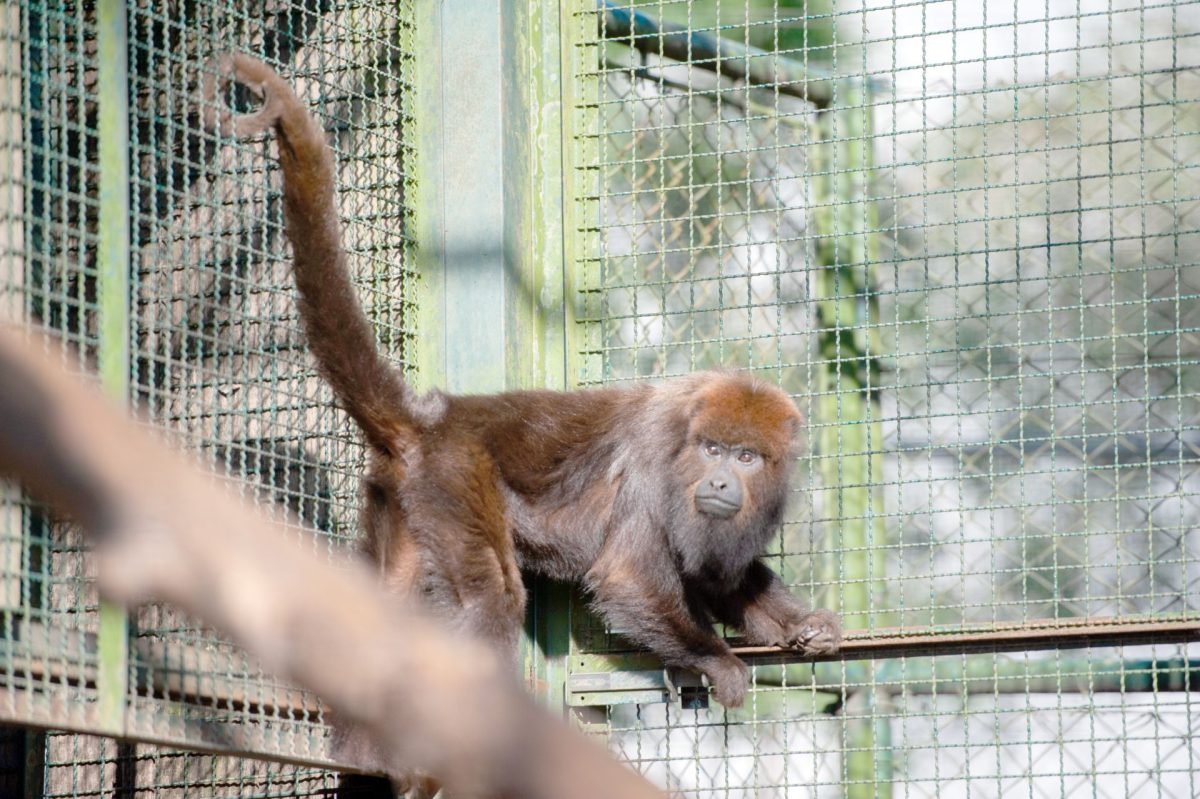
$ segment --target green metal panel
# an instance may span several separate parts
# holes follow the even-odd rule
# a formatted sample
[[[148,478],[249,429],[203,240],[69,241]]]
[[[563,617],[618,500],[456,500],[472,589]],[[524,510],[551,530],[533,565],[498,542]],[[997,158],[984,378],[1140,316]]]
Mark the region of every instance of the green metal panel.
[[[504,185],[501,78],[503,66],[500,33],[500,8],[495,2],[466,2],[441,5],[439,14],[440,28],[435,34],[442,49],[439,106],[433,110],[440,122],[440,188],[442,205],[434,211],[438,217],[445,298],[445,388],[456,393],[499,391],[505,387],[508,352],[505,308]]]
[[[418,296],[416,322],[420,343],[416,355],[419,368],[415,376],[418,389],[429,390],[447,386],[446,290],[444,211],[446,207],[442,174],[444,151],[442,133],[444,122],[441,99],[444,76],[442,36],[442,3],[422,2],[415,5],[414,67],[417,74],[412,99],[415,148],[412,168],[417,176],[415,206],[421,211],[415,214],[413,232],[417,246],[414,253],[417,274],[416,289]]]
[[[561,41],[559,7],[553,4],[517,4],[501,13],[503,117],[502,162],[504,166],[504,248],[506,268],[506,333],[510,341],[507,370],[511,387],[565,388],[564,265]]]

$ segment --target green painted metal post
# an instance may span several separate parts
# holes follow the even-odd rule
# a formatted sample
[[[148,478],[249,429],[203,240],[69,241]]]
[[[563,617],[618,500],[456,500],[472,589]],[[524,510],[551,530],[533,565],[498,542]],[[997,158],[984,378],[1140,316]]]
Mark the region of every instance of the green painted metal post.
[[[825,152],[818,179],[814,180],[817,272],[814,287],[821,362],[815,418],[817,452],[826,517],[835,519],[826,549],[839,555],[826,582],[839,584],[841,593],[832,598],[847,627],[860,629],[878,625],[879,620],[869,609],[883,604],[886,527],[879,487],[882,481],[880,409],[877,404],[880,348],[872,326],[878,317],[871,272],[874,252],[875,211],[867,195],[871,168],[871,121],[869,96],[862,81],[838,84],[834,110],[822,113],[819,125]],[[848,701],[845,728],[844,794],[850,798],[891,796],[890,730],[886,717],[886,697],[880,690],[860,689]],[[846,664],[848,682],[873,686],[874,663]]]
[[[123,403],[129,396],[130,362],[130,248],[129,225],[130,192],[127,18],[123,0],[100,0],[97,10],[98,26],[98,124],[100,169],[97,262],[98,276],[99,368],[102,385],[109,395]],[[99,610],[98,653],[98,731],[115,736],[124,734],[128,670],[128,613],[120,606],[102,599]]]
[[[568,385],[564,272],[562,91],[560,6],[545,1],[513,5],[501,13],[504,194],[505,332],[507,350],[506,377],[509,387],[564,388]],[[530,586],[524,659],[526,680],[551,710],[566,712],[566,661],[569,653],[569,595],[565,586],[538,579]]]

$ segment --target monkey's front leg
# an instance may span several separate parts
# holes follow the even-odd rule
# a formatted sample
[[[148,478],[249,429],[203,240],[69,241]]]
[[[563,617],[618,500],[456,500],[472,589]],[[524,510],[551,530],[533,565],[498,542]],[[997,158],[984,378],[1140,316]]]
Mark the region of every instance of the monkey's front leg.
[[[687,601],[677,578],[667,578],[661,571],[655,578],[623,567],[605,571],[594,568],[588,580],[593,596],[593,603],[607,622],[628,637],[658,654],[667,665],[688,668],[703,674],[708,678],[717,701],[727,707],[740,707],[743,703],[749,680],[749,670],[707,623],[699,620]]]
[[[794,647],[808,654],[829,654],[837,651],[842,639],[841,622],[833,612],[822,609],[810,609],[791,593],[776,573],[756,559],[747,570],[742,581],[733,591],[723,594],[719,592],[710,593],[706,603],[716,619],[739,628],[752,644]]]

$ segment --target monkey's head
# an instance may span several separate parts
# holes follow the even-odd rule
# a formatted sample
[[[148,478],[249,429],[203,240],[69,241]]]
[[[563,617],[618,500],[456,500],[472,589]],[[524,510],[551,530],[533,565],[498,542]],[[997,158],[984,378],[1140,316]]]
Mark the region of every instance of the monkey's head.
[[[715,373],[706,375],[692,395],[688,410],[688,432],[677,464],[688,488],[685,512],[693,517],[692,527],[701,529],[709,558],[720,558],[725,567],[739,569],[757,555],[782,519],[802,418],[791,399],[780,389],[759,379],[737,373]]]

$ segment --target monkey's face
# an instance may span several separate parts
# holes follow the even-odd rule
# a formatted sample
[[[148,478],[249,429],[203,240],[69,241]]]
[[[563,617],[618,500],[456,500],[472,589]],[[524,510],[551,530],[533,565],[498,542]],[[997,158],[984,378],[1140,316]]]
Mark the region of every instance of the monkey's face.
[[[692,396],[687,409],[687,437],[676,462],[677,473],[687,487],[685,512],[692,516],[694,526],[690,546],[696,548],[697,536],[706,542],[702,548],[712,557],[727,557],[737,561],[761,543],[772,532],[782,513],[800,425],[800,414],[785,393],[770,384],[745,375],[729,373],[708,374],[696,379],[702,383]]]
[[[673,544],[685,573],[706,576],[722,584],[733,580],[761,550],[778,525],[786,502],[788,477],[792,461],[790,457],[758,447],[744,436],[719,436],[701,429],[677,459],[677,468],[686,481],[687,490],[683,511],[691,520],[673,527]]]
[[[703,473],[695,487],[693,497],[696,510],[702,515],[716,519],[729,519],[737,515],[745,503],[747,496],[747,485],[763,468],[763,456],[749,447],[704,439],[699,446],[699,461],[703,466]]]

